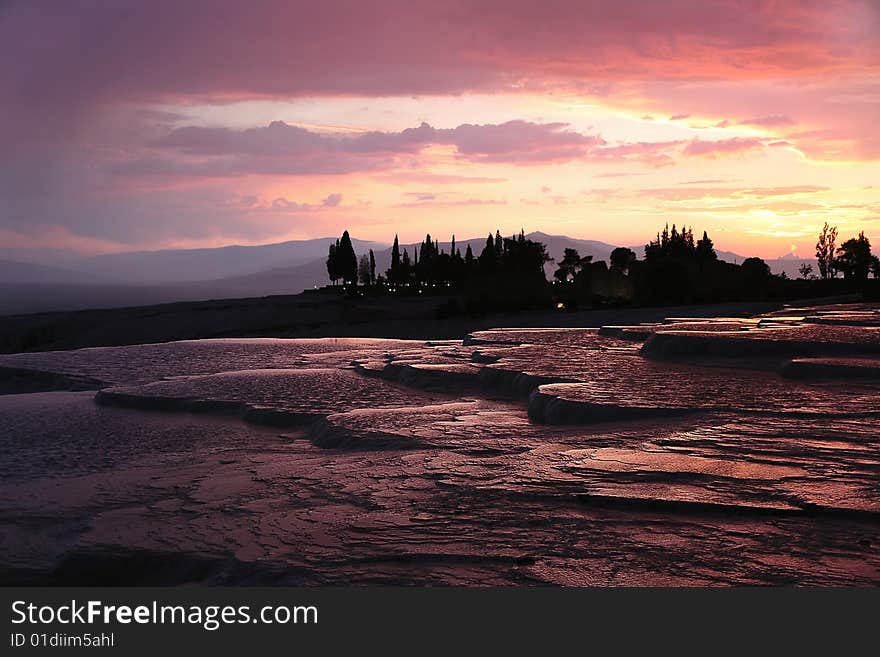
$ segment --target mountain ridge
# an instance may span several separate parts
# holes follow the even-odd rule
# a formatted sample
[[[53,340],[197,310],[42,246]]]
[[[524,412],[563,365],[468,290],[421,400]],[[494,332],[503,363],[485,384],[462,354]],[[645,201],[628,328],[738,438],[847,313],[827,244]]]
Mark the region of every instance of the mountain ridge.
[[[37,312],[227,298],[258,297],[281,294],[297,294],[306,289],[327,285],[326,262],[327,247],[336,239],[327,237],[250,246],[233,245],[217,248],[146,251],[92,257],[81,262],[111,263],[90,272],[76,269],[66,262],[64,268],[0,258],[0,313]],[[551,257],[560,261],[565,248],[576,248],[581,256],[592,256],[594,261],[608,260],[615,246],[598,240],[582,239],[533,231],[526,237],[545,243]],[[384,273],[390,266],[391,247],[386,244],[352,238],[358,257],[374,249],[377,273]],[[765,261],[774,273],[784,272],[791,278],[797,277],[800,265],[814,260],[784,257]],[[159,266],[163,275],[155,278],[133,275],[131,258],[157,259],[151,266]],[[463,253],[469,244],[477,257],[482,250],[486,237],[455,241]],[[740,264],[746,258],[736,253],[717,250],[719,259]],[[172,263],[181,260],[188,261],[187,277],[182,278]],[[399,247],[412,255],[419,243],[404,243]],[[642,258],[644,244],[630,247]],[[545,270],[549,279],[556,266],[550,262]],[[440,242],[441,248],[449,250],[451,242]],[[210,266],[207,272],[203,269],[206,258]],[[227,259],[228,254],[245,256]]]
[[[291,240],[260,245],[232,245],[191,249],[166,249],[126,252],[93,256],[72,263],[67,266],[86,273],[107,277],[126,283],[172,283],[216,280],[255,273],[277,266],[304,263],[315,259],[326,253],[328,246],[337,238],[324,237],[305,240]],[[353,239],[355,249],[384,248],[384,243]]]

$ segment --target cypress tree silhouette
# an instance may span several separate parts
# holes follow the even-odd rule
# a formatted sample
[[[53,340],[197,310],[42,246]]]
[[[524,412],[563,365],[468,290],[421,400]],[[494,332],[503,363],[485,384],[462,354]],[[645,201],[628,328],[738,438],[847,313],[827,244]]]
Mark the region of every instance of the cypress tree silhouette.
[[[412,270],[412,264],[407,250],[405,248],[402,258],[400,268],[400,278],[399,282],[408,282],[410,278]]]
[[[487,239],[485,247],[479,257],[479,265],[482,273],[489,273],[494,271],[496,267],[497,256],[496,241],[490,233]]]
[[[347,283],[357,284],[358,266],[358,261],[348,232],[346,229],[340,239],[339,245],[336,250],[338,259],[338,272],[343,281]]]
[[[395,283],[401,282],[400,273],[401,275],[401,258],[399,244],[397,235],[395,235],[391,253],[391,263],[390,268],[387,273],[388,278],[390,282]]]
[[[704,230],[702,238],[697,241],[695,251],[698,262],[703,263],[712,260],[717,260],[717,255],[714,249],[713,242],[708,236],[706,231]]]
[[[358,281],[365,286],[369,285],[371,276],[370,273],[370,261],[368,255],[362,255],[358,262]]]
[[[338,259],[337,252],[339,240],[337,239],[336,243],[331,243],[329,247],[328,257],[326,263],[328,275],[334,286],[339,278],[338,269]]]

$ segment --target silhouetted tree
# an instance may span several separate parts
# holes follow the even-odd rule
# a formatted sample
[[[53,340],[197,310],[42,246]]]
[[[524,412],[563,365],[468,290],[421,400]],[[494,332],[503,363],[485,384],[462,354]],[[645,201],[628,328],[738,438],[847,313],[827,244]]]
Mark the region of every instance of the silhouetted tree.
[[[481,272],[485,274],[491,272],[495,271],[497,259],[496,242],[491,233],[490,233],[487,239],[486,244],[479,257],[479,263]]]
[[[413,264],[412,264],[407,250],[405,249],[401,260],[399,276],[399,282],[409,282],[412,275]]]
[[[425,266],[429,265],[431,261],[439,255],[439,248],[437,242],[433,241],[430,234],[426,234],[426,238],[421,244],[419,250],[419,261]]]
[[[812,264],[808,263],[802,263],[798,268],[801,278],[805,279],[810,279],[814,277],[813,272],[813,268]]]
[[[371,248],[369,251],[369,256],[370,278],[369,283],[372,285],[376,284],[376,263],[374,253]]]
[[[592,261],[592,256],[580,257],[577,249],[567,248],[564,251],[562,260],[558,262],[558,268],[554,273],[554,277],[561,282],[566,282],[574,278],[577,273],[586,265]]]
[[[751,257],[744,260],[741,267],[745,280],[746,285],[751,288],[760,290],[765,287],[771,276],[771,272],[769,267],[763,259],[756,257]]]
[[[816,254],[820,275],[823,280],[834,276],[834,261],[837,232],[837,227],[831,227],[826,221],[819,235],[816,245]]]
[[[362,284],[366,286],[371,283],[371,277],[370,260],[367,255],[362,255],[359,260],[358,265],[358,278]]]
[[[450,256],[448,268],[448,280],[455,285],[459,284],[465,279],[468,274],[466,264],[462,256],[460,249],[456,245],[455,237],[453,234],[450,250]]]
[[[708,237],[707,232],[704,230],[702,238],[696,242],[695,253],[698,263],[704,263],[713,260],[717,260],[717,257],[712,240]]]
[[[427,234],[425,239],[420,245],[417,251],[418,255],[418,260],[414,264],[415,277],[417,282],[433,284],[437,283],[442,277],[438,265],[441,254],[438,241],[432,239],[431,235]]]
[[[340,277],[338,269],[338,258],[337,253],[339,242],[338,238],[335,243],[330,243],[328,257],[326,263],[326,265],[328,276],[334,286]]]
[[[400,279],[401,260],[398,236],[395,235],[391,253],[391,264],[387,274],[389,280],[392,284],[400,282],[401,278]]]
[[[645,246],[645,260],[634,264],[635,273],[631,274],[635,297],[646,303],[684,303],[739,299],[752,296],[744,282],[746,274],[739,266],[719,260],[712,241],[705,230],[700,239],[695,242],[692,226],[679,229],[675,224],[670,230],[668,225]],[[766,296],[765,288],[769,285],[769,273],[766,281],[755,273],[759,270],[753,264],[749,266],[755,279],[761,279],[761,287],[754,290],[755,295],[761,297]]]
[[[546,246],[542,243],[526,239],[522,230],[519,236],[503,239],[501,257],[501,270],[510,273],[540,274],[544,279],[544,264],[552,260],[546,252]]]
[[[338,268],[338,272],[343,281],[349,283],[357,284],[358,266],[358,261],[347,229],[343,233],[337,248]]]
[[[872,264],[872,257],[870,243],[864,232],[860,232],[857,238],[848,239],[836,250],[837,256],[834,261],[835,270],[842,272],[845,279],[858,280],[866,280]]]
[[[874,279],[880,279],[880,258],[874,254],[871,259],[871,263],[870,267],[871,273]]]
[[[661,234],[658,232],[655,239],[650,241],[649,243],[645,245],[644,250],[645,261],[649,262],[657,260],[661,254]]]
[[[684,226],[680,232],[674,224],[670,230],[667,223],[662,232],[658,234],[656,239],[648,243],[645,247],[645,262],[653,262],[663,258],[672,259],[680,261],[696,259],[696,246],[693,239],[693,230]],[[711,241],[708,241],[707,245],[711,247]]]
[[[610,263],[611,269],[626,275],[632,265],[637,259],[635,252],[628,248],[624,247],[617,247],[610,253]]]

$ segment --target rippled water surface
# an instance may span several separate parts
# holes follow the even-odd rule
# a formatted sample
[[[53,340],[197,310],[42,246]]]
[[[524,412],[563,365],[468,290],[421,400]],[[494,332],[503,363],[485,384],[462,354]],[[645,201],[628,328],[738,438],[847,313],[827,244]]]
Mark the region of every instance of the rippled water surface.
[[[0,395],[0,538],[0,576],[4,582],[49,583],[341,583],[636,585],[719,584],[879,584],[880,567],[880,311],[872,305],[787,310],[756,318],[677,319],[646,325],[592,329],[501,329],[476,332],[462,341],[434,342],[368,339],[212,340],[0,356],[0,373],[18,385],[34,378],[28,393]]]

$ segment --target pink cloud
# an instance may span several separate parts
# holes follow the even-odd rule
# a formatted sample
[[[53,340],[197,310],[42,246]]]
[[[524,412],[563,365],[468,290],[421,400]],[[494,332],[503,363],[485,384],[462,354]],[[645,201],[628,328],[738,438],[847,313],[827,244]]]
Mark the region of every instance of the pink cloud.
[[[657,198],[670,201],[694,200],[708,198],[731,199],[759,199],[783,196],[806,195],[828,191],[827,187],[807,185],[799,186],[745,188],[729,187],[694,187],[686,186],[666,188],[646,188],[633,190],[629,192],[634,196],[650,198]],[[714,182],[710,179],[703,182]]]
[[[399,208],[408,208],[432,206],[435,207],[457,207],[468,206],[491,205],[506,205],[508,201],[501,199],[474,199],[452,200],[436,200],[420,199],[415,202],[406,202],[397,204],[392,207]]]
[[[754,79],[872,73],[880,52],[877,39],[878,7],[869,0],[832,0],[822,3],[791,4],[753,1],[710,3],[688,0],[638,4],[580,0],[551,0],[537,5],[529,0],[468,1],[390,0],[372,2],[364,0],[266,0],[245,5],[234,0],[215,0],[208,12],[199,3],[121,0],[112,4],[77,1],[50,4],[21,2],[6,6],[0,29],[0,103],[19,118],[37,121],[30,126],[50,132],[69,129],[71,123],[44,123],[49,117],[83,119],[82,110],[110,102],[159,101],[200,98],[220,101],[326,95],[366,95],[451,94],[545,88],[549,85],[598,90],[604,81],[627,79]]]
[[[428,171],[393,171],[388,173],[374,176],[373,178],[380,181],[400,185],[412,183],[443,184],[488,184],[506,182],[507,178],[480,176],[471,176],[452,174],[441,174]]]
[[[769,115],[771,116],[756,117],[740,121],[740,125],[748,125],[764,127],[775,127],[792,125],[796,122],[789,117],[782,115]]]
[[[760,139],[754,138],[745,138],[736,137],[728,139],[711,141],[696,139],[689,142],[682,152],[685,155],[690,156],[715,157],[718,155],[725,155],[739,153],[763,148],[763,143]]]
[[[511,163],[525,166],[580,161],[668,166],[678,155],[715,157],[789,144],[810,158],[848,161],[880,159],[880,135],[876,129],[880,49],[880,6],[872,0],[791,2],[671,0],[661,3],[608,2],[596,0],[447,0],[260,0],[250,3],[216,0],[210,6],[173,0],[118,0],[112,3],[71,0],[57,3],[0,2],[0,229],[25,230],[28,224],[60,222],[85,239],[146,242],[160,235],[186,241],[220,233],[254,238],[290,230],[289,216],[278,216],[276,224],[251,225],[240,219],[255,204],[228,200],[230,177],[242,178],[237,194],[254,195],[249,175],[363,175],[394,184],[459,184],[503,182],[499,178],[432,173],[428,159],[415,157],[431,145],[447,146],[464,163]],[[281,123],[247,130],[199,127],[177,130],[185,105],[304,98],[543,93],[582,94],[635,117],[673,117],[683,107],[700,122],[730,128],[743,124],[767,129],[767,139],[612,144],[559,123],[502,122],[441,129],[426,124],[394,132],[368,132],[341,138]],[[311,205],[334,207],[331,195]],[[792,128],[788,113],[796,113],[797,129]],[[216,184],[211,194],[198,189]]]
[[[676,140],[608,144],[600,135],[576,132],[564,123],[538,123],[513,119],[501,124],[464,124],[448,129],[435,128],[426,123],[396,132],[379,132],[324,134],[276,121],[264,127],[239,130],[190,126],[175,129],[148,144],[158,153],[112,164],[107,170],[119,174],[189,176],[237,176],[250,174],[283,175],[340,174],[393,168],[400,157],[417,154],[431,146],[453,146],[456,159],[477,163],[503,163],[527,166],[579,160],[597,162],[637,162],[658,168],[675,164],[673,157],[685,143],[685,155],[696,155],[738,151],[760,145],[760,141],[740,138],[718,142],[707,142]],[[432,180],[439,175],[420,172],[396,172],[393,180]],[[502,179],[454,176],[449,182],[498,182]]]
[[[764,128],[776,138],[788,140],[809,159],[854,161],[880,159],[880,137],[876,130],[877,103],[871,101],[880,91],[880,63],[873,74],[821,77],[806,81],[792,78],[775,81],[753,80],[720,80],[689,83],[667,80],[634,83],[629,87],[627,95],[607,101],[610,105],[639,112],[649,109],[676,107],[685,97],[693,114],[718,128],[731,128],[738,125],[751,125]],[[842,94],[865,101],[842,103],[837,101]],[[796,120],[788,113],[796,107]]]
[[[673,165],[675,160],[668,153],[674,153],[678,146],[686,142],[679,140],[651,142],[639,142],[623,143],[593,150],[590,159],[597,161],[615,161],[620,162],[633,161],[648,165],[655,168],[660,168]]]
[[[602,173],[594,174],[594,178],[613,178],[622,177],[641,176],[646,174],[640,172],[606,172]]]
[[[417,201],[423,202],[424,201],[431,201],[435,200],[438,196],[434,193],[428,192],[409,192],[404,195],[414,198]]]
[[[328,208],[333,208],[338,206],[342,200],[342,195],[338,193],[334,193],[329,195],[320,202],[316,204],[308,203],[302,203],[291,201],[283,197],[279,197],[273,200],[271,206],[273,210],[300,212],[310,212]]]
[[[510,121],[502,124],[492,125],[476,125],[464,124],[450,131],[437,131],[442,143],[451,143],[455,145],[460,156],[478,161],[513,162],[538,162],[563,161],[584,157],[595,147],[604,145],[605,141],[599,135],[586,135],[569,130],[567,125],[562,123],[539,124],[523,121]]]
[[[272,208],[276,210],[308,211],[311,207],[307,204],[304,204],[291,201],[283,197],[279,197],[272,201]]]
[[[272,176],[293,175],[341,175],[358,172],[382,171],[394,167],[394,159],[382,154],[365,155],[351,154],[338,155],[328,151],[284,157],[256,156],[248,155],[189,158],[147,155],[114,162],[101,167],[104,172],[122,176],[175,178],[184,180],[190,178],[217,178],[236,177],[255,174]]]
[[[108,170],[118,174],[202,176],[233,176],[251,173],[287,175],[336,174],[391,168],[396,157],[415,154],[432,145],[453,145],[457,158],[474,162],[499,162],[528,165],[593,158],[626,156],[625,145],[607,149],[601,136],[584,134],[570,130],[565,123],[537,123],[515,120],[499,124],[465,124],[449,129],[437,129],[426,123],[396,132],[371,132],[351,134],[324,134],[276,121],[264,127],[239,130],[190,126],[176,129],[150,143],[153,149],[167,155],[151,155],[114,163]],[[641,152],[646,145],[631,152]]]

